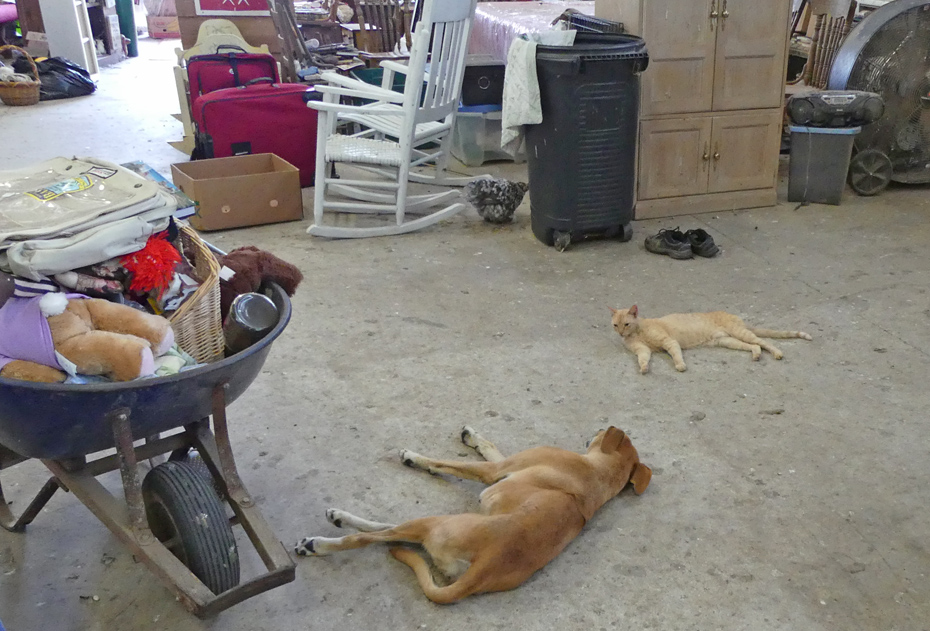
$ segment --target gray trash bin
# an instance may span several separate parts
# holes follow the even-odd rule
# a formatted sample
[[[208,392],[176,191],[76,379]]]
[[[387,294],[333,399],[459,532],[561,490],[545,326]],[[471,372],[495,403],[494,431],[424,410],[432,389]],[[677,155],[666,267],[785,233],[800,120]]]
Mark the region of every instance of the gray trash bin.
[[[806,202],[836,205],[840,204],[846,181],[855,137],[859,134],[861,127],[841,128],[822,128],[798,126],[790,126],[791,138],[789,173],[788,202]]]

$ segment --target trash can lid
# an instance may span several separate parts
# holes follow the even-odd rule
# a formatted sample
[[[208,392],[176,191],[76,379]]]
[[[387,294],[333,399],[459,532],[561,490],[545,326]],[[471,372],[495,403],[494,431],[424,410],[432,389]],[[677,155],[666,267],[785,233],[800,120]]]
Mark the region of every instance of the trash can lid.
[[[862,127],[828,128],[822,127],[794,126],[789,126],[789,131],[793,133],[825,134],[840,135],[855,135],[860,133]]]
[[[648,53],[645,42],[642,38],[627,34],[605,33],[591,33],[577,32],[573,46],[559,46],[537,45],[537,59],[544,58],[558,58],[565,55],[578,56],[585,60],[641,59],[648,60]]]

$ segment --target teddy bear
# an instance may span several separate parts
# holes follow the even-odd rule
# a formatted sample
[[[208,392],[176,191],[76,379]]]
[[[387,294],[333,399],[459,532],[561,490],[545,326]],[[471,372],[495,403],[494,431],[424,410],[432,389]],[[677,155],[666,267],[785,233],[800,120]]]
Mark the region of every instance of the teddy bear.
[[[259,291],[262,282],[269,281],[276,283],[291,297],[304,277],[299,269],[268,252],[252,246],[246,246],[234,250],[223,256],[217,257],[222,268],[220,274],[221,314],[224,321],[234,299],[240,294]]]
[[[132,307],[78,294],[49,293],[27,298],[12,296],[0,308],[0,377],[39,382],[53,383],[66,381],[68,374],[101,375],[116,381],[126,381],[154,374],[156,369],[155,359],[168,351],[174,345],[174,334],[167,319],[138,310]]]

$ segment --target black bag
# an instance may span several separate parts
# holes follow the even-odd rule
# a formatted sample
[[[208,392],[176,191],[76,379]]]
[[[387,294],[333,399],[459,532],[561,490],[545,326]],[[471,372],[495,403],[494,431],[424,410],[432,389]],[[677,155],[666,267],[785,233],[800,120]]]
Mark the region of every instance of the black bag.
[[[85,69],[64,58],[53,57],[36,63],[41,83],[40,94],[40,100],[44,101],[69,98],[88,95],[96,91],[96,86]],[[23,59],[13,66],[17,72],[24,72],[17,67],[22,63],[29,64]],[[25,72],[31,74],[31,69],[26,67]]]

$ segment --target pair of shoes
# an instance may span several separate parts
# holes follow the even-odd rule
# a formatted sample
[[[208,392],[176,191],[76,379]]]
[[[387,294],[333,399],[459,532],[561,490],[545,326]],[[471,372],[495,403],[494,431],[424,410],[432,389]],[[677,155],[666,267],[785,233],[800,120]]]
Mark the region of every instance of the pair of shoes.
[[[703,229],[688,230],[684,234],[677,228],[660,230],[657,234],[646,238],[644,245],[648,251],[659,254],[667,255],[674,259],[683,260],[692,258],[695,254],[705,257],[714,257],[719,251],[712,237]]]

